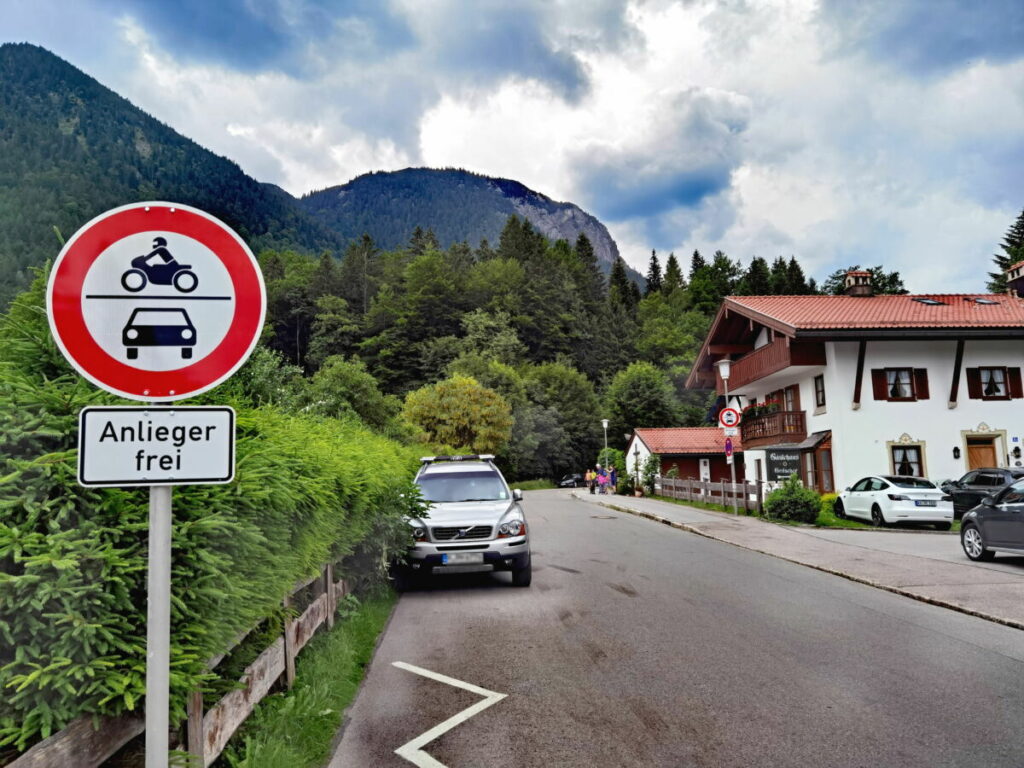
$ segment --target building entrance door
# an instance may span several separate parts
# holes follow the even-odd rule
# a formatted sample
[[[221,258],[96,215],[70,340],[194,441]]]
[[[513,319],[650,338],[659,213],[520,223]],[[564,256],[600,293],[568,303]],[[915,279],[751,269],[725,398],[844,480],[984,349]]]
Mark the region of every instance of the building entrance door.
[[[988,468],[1000,466],[997,462],[995,443],[995,438],[985,437],[967,437],[968,459],[968,469]]]

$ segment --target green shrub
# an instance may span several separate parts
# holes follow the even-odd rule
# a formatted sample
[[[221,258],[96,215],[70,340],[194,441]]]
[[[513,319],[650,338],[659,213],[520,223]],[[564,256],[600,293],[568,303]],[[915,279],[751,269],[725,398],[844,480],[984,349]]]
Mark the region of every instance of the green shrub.
[[[804,487],[798,476],[794,473],[785,481],[781,487],[771,492],[765,500],[765,509],[769,517],[785,520],[792,520],[807,523],[813,523],[817,520],[821,505],[820,496],[814,491]]]
[[[42,281],[17,301],[0,324],[0,745],[20,750],[83,714],[118,714],[138,708],[145,689],[147,490],[82,488],[76,484],[77,413],[83,406],[119,402],[73,374],[52,343],[42,308]],[[403,547],[409,533],[404,518],[421,507],[411,481],[417,453],[370,431],[359,423],[284,412],[273,407],[255,408],[235,391],[228,403],[237,410],[236,480],[229,485],[179,487],[174,492],[171,683],[173,722],[183,719],[185,694],[211,679],[204,662],[227,647],[239,633],[280,610],[280,601],[297,581],[314,574],[326,561],[341,562],[341,573],[354,581],[378,579],[392,556]],[[234,391],[226,388],[195,401],[221,402]]]
[[[660,471],[661,463],[659,454],[652,454],[647,457],[641,469],[641,481],[644,492],[648,495],[654,495],[654,488],[655,480]]]
[[[820,498],[820,512],[826,515],[830,515],[834,514],[834,507],[835,501],[838,496],[836,493],[825,493]]]

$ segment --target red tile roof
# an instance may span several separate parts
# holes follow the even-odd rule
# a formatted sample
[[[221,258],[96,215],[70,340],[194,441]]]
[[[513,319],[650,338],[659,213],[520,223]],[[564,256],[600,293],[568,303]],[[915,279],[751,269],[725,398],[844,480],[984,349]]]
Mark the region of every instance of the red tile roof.
[[[1004,294],[931,294],[927,295],[880,295],[868,297],[836,296],[731,296],[726,299],[726,308],[732,305],[743,314],[755,313],[797,330],[881,328],[987,328],[1024,327],[1024,300]],[[923,299],[943,302],[939,305],[923,303],[914,299]],[[995,303],[977,303],[978,300]]]
[[[673,455],[680,454],[704,454],[724,452],[724,434],[722,429],[715,427],[689,427],[687,428],[637,428],[636,433],[652,453]],[[734,451],[742,451],[739,436],[732,438]]]

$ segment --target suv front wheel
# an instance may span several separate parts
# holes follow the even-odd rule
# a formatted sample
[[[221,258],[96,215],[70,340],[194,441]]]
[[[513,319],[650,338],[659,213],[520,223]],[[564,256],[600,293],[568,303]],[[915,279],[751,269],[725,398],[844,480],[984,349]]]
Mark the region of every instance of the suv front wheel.
[[[529,562],[524,568],[515,570],[512,571],[512,582],[514,586],[521,587],[529,587],[532,580],[532,566]]]

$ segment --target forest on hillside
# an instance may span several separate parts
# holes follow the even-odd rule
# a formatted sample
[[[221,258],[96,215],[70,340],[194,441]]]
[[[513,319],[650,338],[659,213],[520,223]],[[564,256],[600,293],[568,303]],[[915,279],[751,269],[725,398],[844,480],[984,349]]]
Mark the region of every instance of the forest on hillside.
[[[268,317],[263,350],[254,370],[262,382],[252,386],[267,402],[320,411],[326,415],[354,414],[385,434],[423,440],[435,449],[496,452],[504,469],[514,478],[556,477],[594,463],[603,445],[602,419],[609,418],[608,446],[620,451],[634,427],[693,426],[708,423],[715,403],[714,393],[687,391],[683,386],[722,297],[732,294],[808,294],[822,290],[793,257],[769,262],[756,256],[746,267],[719,251],[706,259],[695,251],[685,266],[672,253],[663,261],[652,251],[644,290],[629,278],[620,258],[607,279],[598,267],[590,241],[583,234],[573,243],[547,240],[527,221],[510,215],[493,247],[484,240],[475,249],[463,242],[442,249],[431,229],[415,228],[404,248],[380,250],[368,236],[350,245],[339,262],[326,251],[318,258],[291,251],[265,251],[259,256],[268,290]],[[883,290],[904,291],[898,274],[874,268]],[[841,288],[842,269],[823,284],[830,289]]]

